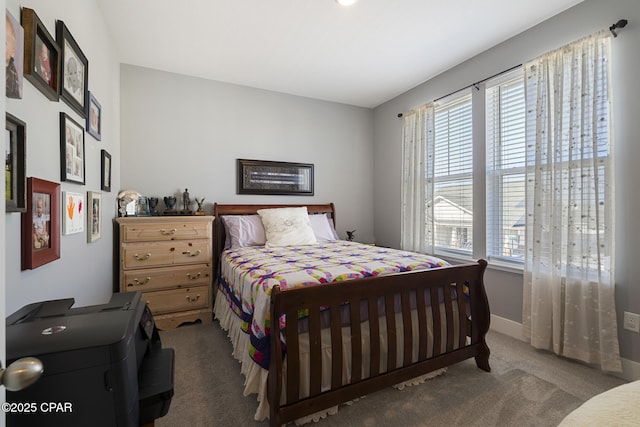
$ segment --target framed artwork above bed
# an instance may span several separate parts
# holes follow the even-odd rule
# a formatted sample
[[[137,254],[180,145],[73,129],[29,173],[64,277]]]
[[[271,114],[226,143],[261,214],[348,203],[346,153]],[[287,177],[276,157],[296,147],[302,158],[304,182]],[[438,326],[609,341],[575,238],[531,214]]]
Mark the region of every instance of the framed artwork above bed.
[[[314,164],[237,159],[237,194],[285,195],[314,195]]]

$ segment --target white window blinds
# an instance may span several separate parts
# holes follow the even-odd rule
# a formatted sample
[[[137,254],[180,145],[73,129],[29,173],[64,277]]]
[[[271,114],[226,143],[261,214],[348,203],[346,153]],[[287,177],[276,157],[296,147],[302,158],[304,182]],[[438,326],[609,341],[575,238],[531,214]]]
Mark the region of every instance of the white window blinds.
[[[436,106],[434,124],[433,168],[430,180],[433,186],[432,198],[428,207],[428,220],[432,222],[434,244],[436,253],[451,252],[470,254],[472,249],[473,222],[472,197],[473,190],[472,179],[473,165],[472,146],[472,109],[471,94],[468,89],[460,93],[453,95],[443,102]]]
[[[526,148],[525,139],[526,135],[525,122],[525,95],[522,69],[518,69],[486,83],[486,105],[487,199],[487,246],[486,251],[489,258],[520,262],[524,259],[525,237],[525,160]]]

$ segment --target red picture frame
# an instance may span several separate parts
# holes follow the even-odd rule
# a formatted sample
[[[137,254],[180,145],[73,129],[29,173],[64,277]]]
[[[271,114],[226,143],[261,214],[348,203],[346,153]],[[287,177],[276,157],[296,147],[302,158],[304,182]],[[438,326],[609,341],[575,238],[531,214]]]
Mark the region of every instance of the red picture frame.
[[[22,215],[22,235],[21,270],[34,269],[60,258],[60,183],[48,181],[30,176],[27,180],[27,210]]]

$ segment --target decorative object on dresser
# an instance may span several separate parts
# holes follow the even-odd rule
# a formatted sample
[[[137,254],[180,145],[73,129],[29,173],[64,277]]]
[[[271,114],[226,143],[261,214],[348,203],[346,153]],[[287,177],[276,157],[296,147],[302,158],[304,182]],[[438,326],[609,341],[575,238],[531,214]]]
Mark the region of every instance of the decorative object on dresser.
[[[178,213],[181,215],[192,215],[193,213],[190,207],[192,203],[187,187],[185,190],[182,194],[182,201],[183,209]]]
[[[205,197],[201,198],[202,199],[195,198],[195,200],[197,204],[197,208],[196,215],[204,215],[204,205]]]
[[[128,216],[136,216],[137,210],[138,201],[141,195],[140,193],[134,190],[122,190],[118,195],[118,212],[119,216],[123,217]]]
[[[116,230],[119,249],[119,288],[120,292],[141,291],[143,300],[147,302],[160,329],[172,329],[183,323],[197,321],[208,322],[212,320],[211,284],[212,270],[212,216],[176,216],[174,217],[158,217],[118,218]]]
[[[148,197],[144,196],[140,196],[138,199],[137,207],[136,212],[136,216],[151,216]]]
[[[165,196],[163,199],[165,207],[165,209],[163,213],[165,215],[177,215],[177,211],[175,209],[176,201],[176,197],[174,196]]]
[[[158,197],[150,197],[148,198],[149,204],[149,208],[151,217],[152,216],[158,216],[160,215],[158,210],[157,209],[157,205],[159,200]]]

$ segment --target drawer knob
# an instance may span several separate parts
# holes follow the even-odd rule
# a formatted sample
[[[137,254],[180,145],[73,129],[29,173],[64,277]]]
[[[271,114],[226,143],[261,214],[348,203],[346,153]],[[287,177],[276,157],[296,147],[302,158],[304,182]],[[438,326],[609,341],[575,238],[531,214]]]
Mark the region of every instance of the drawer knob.
[[[200,294],[198,294],[194,297],[189,295],[186,296],[186,299],[190,302],[195,302],[199,300],[200,296]]]
[[[135,260],[140,261],[148,260],[151,256],[151,253],[148,253],[142,256],[141,256],[136,253],[134,256]]]
[[[182,254],[192,257],[193,257],[197,256],[201,254],[201,250],[197,250],[197,251],[192,253],[191,251],[183,251]]]
[[[167,229],[161,229],[160,232],[163,235],[172,235],[176,233],[177,231],[177,229],[165,230]]]
[[[136,278],[134,279],[133,283],[130,283],[126,286],[130,287],[135,286],[139,286],[147,284],[151,279],[152,278],[148,276],[142,281],[141,281]]]
[[[188,279],[193,280],[199,279],[201,276],[201,272],[196,273],[198,274],[187,273],[187,275]]]

